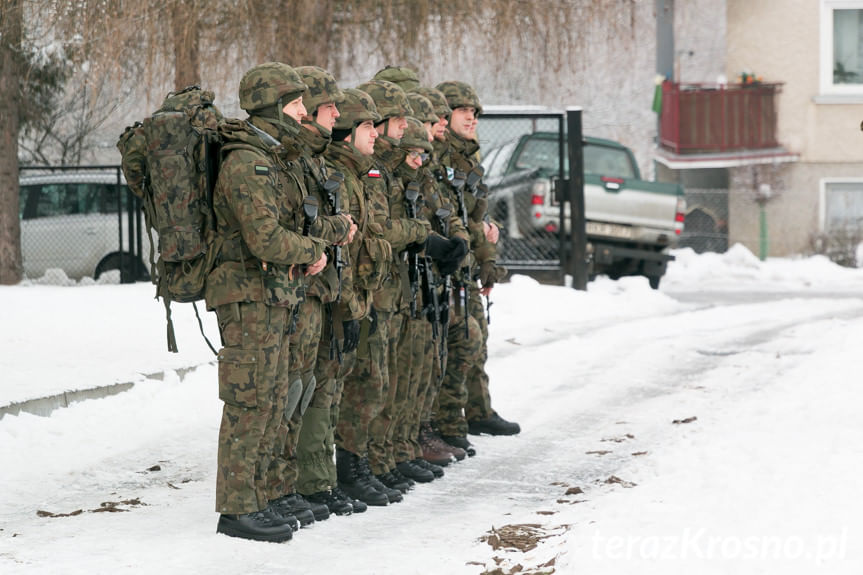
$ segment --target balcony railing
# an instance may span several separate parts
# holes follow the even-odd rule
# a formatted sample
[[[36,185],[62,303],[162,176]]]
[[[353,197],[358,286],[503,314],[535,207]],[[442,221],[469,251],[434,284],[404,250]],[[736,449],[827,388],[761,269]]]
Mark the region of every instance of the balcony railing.
[[[781,83],[727,84],[678,84],[666,81],[662,87],[662,112],[660,122],[660,142],[663,147],[677,154],[718,153],[745,150],[774,148],[779,145],[776,139],[776,96],[781,90]]]

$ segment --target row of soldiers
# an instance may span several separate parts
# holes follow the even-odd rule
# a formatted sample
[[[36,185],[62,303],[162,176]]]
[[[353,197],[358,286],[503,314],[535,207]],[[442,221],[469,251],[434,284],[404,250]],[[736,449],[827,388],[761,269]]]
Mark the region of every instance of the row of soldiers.
[[[500,417],[491,407],[486,371],[488,298],[492,288],[506,273],[494,260],[499,227],[488,218],[476,132],[481,103],[472,87],[456,80],[425,88],[410,68],[389,66],[356,88],[341,90],[330,73],[313,65],[295,68],[272,61],[249,69],[239,84],[240,105],[250,116],[244,120],[226,120],[221,127],[223,158],[213,199],[219,253],[206,284],[207,307],[216,312],[224,347],[219,352],[219,394],[224,403],[218,446],[216,509],[220,514],[217,531],[232,536],[268,541],[287,541],[298,528],[334,515],[347,515],[400,501],[414,484],[442,478],[446,464],[476,454],[467,434],[517,434],[519,426]]]

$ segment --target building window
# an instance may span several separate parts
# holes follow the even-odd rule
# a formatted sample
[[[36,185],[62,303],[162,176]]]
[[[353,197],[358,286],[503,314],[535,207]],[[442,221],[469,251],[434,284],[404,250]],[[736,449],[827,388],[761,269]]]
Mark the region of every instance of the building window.
[[[863,95],[863,0],[821,0],[820,71],[820,88],[822,94],[847,95]]]
[[[847,179],[845,180],[826,180],[822,182],[821,215],[821,229],[823,233],[851,233],[863,231],[863,179]]]

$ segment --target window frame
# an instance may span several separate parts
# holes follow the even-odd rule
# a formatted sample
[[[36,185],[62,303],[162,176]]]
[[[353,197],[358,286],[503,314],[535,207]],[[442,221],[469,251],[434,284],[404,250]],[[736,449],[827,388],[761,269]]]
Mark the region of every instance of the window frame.
[[[835,10],[852,9],[863,10],[863,0],[820,0],[820,30],[819,89],[821,95],[840,96],[856,96],[863,97],[863,77],[859,84],[835,84],[833,80],[833,64],[834,56],[833,52],[834,34],[833,24]]]
[[[819,183],[819,215],[818,228],[820,233],[828,233],[831,231],[826,228],[827,222],[827,212],[826,208],[827,202],[828,187],[832,184],[859,184],[863,187],[863,177],[830,177],[826,178],[822,178]],[[863,193],[863,189],[861,189],[861,193]]]

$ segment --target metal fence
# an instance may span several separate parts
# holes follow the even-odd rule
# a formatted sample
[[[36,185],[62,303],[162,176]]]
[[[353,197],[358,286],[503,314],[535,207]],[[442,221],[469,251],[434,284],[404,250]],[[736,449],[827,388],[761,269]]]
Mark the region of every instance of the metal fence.
[[[683,232],[678,243],[679,247],[690,247],[698,253],[709,252],[725,252],[728,248],[728,189],[685,188],[687,208]]]
[[[485,111],[481,117],[478,129],[483,165],[486,171],[484,181],[489,188],[489,216],[501,225],[501,236],[498,246],[498,261],[513,270],[561,270],[561,254],[565,253],[563,217],[564,209],[558,192],[559,182],[567,177],[568,163],[565,130],[566,115],[562,112],[521,112]]]
[[[21,166],[19,180],[19,215],[21,226],[21,243],[24,278],[35,279],[42,277],[48,270],[59,269],[69,278],[77,280],[88,277],[97,279],[110,270],[119,270],[119,279],[123,283],[149,279],[149,257],[142,257],[142,220],[139,200],[128,190],[119,165],[100,165],[96,166]]]

